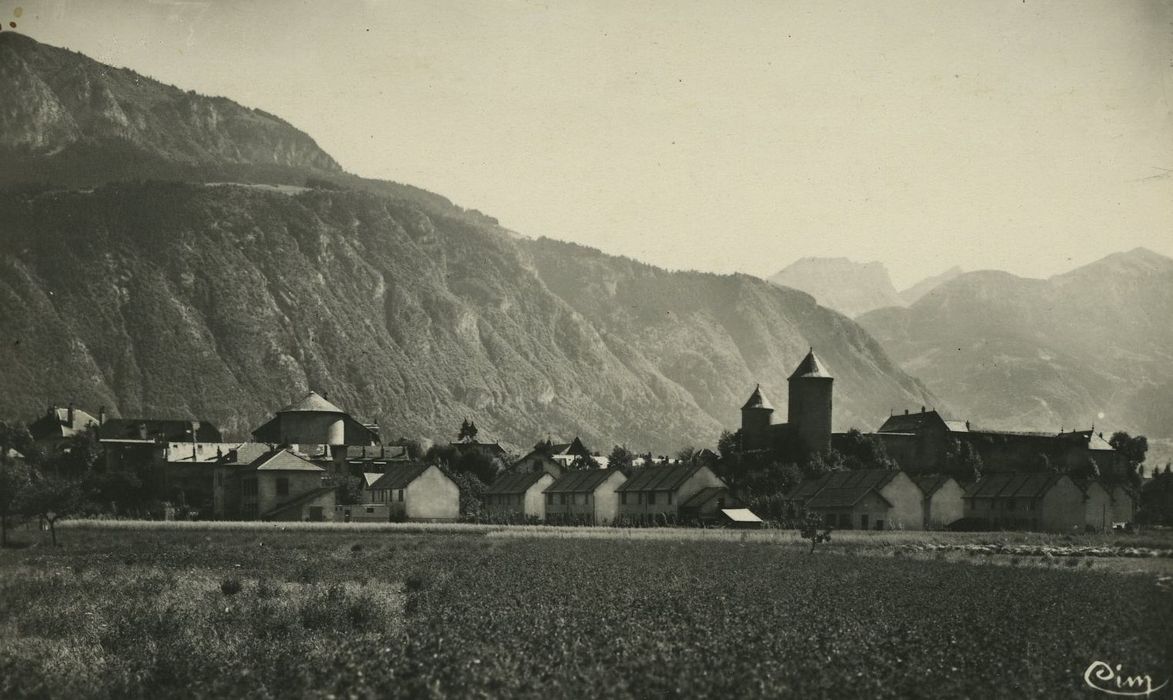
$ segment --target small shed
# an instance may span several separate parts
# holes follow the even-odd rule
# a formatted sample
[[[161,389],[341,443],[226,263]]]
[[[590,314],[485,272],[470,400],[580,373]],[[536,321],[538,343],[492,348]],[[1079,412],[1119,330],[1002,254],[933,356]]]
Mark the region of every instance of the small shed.
[[[764,522],[758,516],[748,509],[742,508],[735,508],[733,509],[721,509],[719,512],[720,518],[720,522],[726,527],[734,529],[759,529],[764,526]]]

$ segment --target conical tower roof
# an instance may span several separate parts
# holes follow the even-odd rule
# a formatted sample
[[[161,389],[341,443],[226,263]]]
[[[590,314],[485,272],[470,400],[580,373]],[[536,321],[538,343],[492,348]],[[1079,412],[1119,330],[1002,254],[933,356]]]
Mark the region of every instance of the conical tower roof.
[[[307,395],[300,400],[282,409],[279,413],[302,412],[313,412],[336,413],[343,414],[345,412],[314,391],[310,391]]]
[[[761,392],[760,385],[758,385],[742,408],[742,410],[751,409],[755,409],[774,410],[774,408]]]
[[[832,378],[821,361],[817,357],[812,348],[789,378],[791,380],[802,378]]]

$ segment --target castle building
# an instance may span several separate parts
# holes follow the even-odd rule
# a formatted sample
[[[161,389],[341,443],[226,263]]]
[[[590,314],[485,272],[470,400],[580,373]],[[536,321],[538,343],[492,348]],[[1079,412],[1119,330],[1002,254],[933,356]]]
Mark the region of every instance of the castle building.
[[[346,470],[347,446],[372,446],[378,444],[379,436],[372,428],[360,422],[321,395],[311,390],[300,400],[278,411],[275,417],[253,431],[252,436],[258,442],[291,447],[307,455],[316,462],[333,462],[333,471],[342,472]]]
[[[758,385],[742,408],[741,446],[742,452],[773,452],[782,459],[802,462],[810,456],[830,447],[832,411],[833,379],[812,348],[788,379],[788,423],[773,423],[774,408]]]

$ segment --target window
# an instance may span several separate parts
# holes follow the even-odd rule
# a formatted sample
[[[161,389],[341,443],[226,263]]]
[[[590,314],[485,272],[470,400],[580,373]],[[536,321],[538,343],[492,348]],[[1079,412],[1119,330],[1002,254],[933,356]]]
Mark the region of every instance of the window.
[[[884,529],[884,519],[876,519],[874,525],[874,529],[878,531]]]
[[[554,503],[554,494],[547,494],[547,505],[553,505]]]
[[[637,494],[637,504],[642,505],[644,501],[644,496],[642,492],[641,492]]]
[[[566,505],[567,501],[566,494],[560,494],[560,505]]]
[[[278,477],[276,480],[276,491],[278,496],[289,496],[289,479],[286,477]]]
[[[649,492],[647,496],[647,505],[656,505],[656,496],[654,492]]]
[[[867,530],[869,526],[869,518],[868,514],[860,514],[860,529]]]
[[[404,491],[405,490],[402,489],[398,490],[398,498],[397,500],[402,503],[404,500]]]
[[[1015,510],[1016,506],[1016,502],[1014,498],[1008,498],[1006,505],[1006,510]]]
[[[373,514],[376,510],[372,507],[366,507],[365,511],[369,514]]]
[[[626,505],[627,503],[627,494],[628,493],[624,492],[620,494],[620,501],[622,505]]]
[[[852,529],[852,519],[850,514],[844,513],[840,515],[840,527],[844,529]]]
[[[670,506],[673,502],[673,493],[668,491],[667,496],[667,502]]]

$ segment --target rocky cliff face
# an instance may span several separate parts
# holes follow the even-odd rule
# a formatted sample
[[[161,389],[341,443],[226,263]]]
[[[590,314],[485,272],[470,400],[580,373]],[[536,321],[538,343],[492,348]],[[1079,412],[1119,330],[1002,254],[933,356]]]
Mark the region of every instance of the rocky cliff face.
[[[858,319],[900,363],[959,411],[960,416],[994,427],[1049,430],[1095,425],[1166,437],[1173,432],[1173,327],[1166,320],[1173,301],[1173,260],[1144,249],[1119,254],[1048,280],[1025,279],[1003,272],[970,272],[942,285],[907,309],[880,309]]]
[[[903,301],[893,285],[886,267],[880,262],[858,263],[845,258],[812,258],[800,259],[769,278],[770,282],[808,292],[821,304],[851,317],[878,308],[903,305]]]
[[[0,108],[0,157],[22,161],[38,172],[22,176],[59,182],[63,179],[84,183],[126,171],[145,170],[145,176],[181,175],[207,168],[217,169],[250,167],[339,173],[339,165],[308,136],[278,118],[258,110],[249,109],[222,98],[205,97],[154,81],[129,70],[106,66],[73,52],[45,45],[11,31],[0,34],[0,94],[7,96]]]

